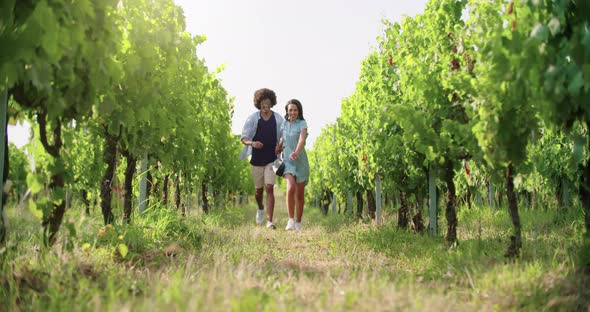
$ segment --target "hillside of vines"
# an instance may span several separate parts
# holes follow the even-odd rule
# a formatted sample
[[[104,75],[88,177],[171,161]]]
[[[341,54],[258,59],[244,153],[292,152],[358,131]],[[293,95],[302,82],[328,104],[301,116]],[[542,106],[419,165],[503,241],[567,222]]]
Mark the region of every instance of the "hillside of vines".
[[[439,216],[445,219],[446,229],[441,229],[449,245],[459,243],[457,213],[459,207],[485,204],[508,209],[513,226],[506,252],[506,257],[518,257],[522,244],[520,209],[550,209],[583,211],[586,233],[590,232],[590,219],[588,149],[588,109],[586,104],[590,97],[590,77],[587,70],[590,59],[589,3],[582,1],[456,1],[432,0],[423,14],[406,18],[400,23],[383,22],[383,29],[372,52],[363,61],[355,92],[344,100],[338,120],[324,129],[313,150],[314,173],[312,184],[312,198],[321,198],[325,203],[337,200],[348,213],[353,213],[353,196],[356,200],[357,215],[362,216],[364,205],[371,220],[376,218],[375,183],[381,180],[385,203],[397,207],[397,223],[400,228],[411,228],[418,232],[438,233]]]
[[[186,31],[183,10],[171,1],[139,1],[63,1],[3,2],[2,14],[0,76],[8,106],[6,116],[7,122],[27,121],[33,125],[34,133],[27,149],[34,159],[35,168],[9,166],[11,156],[4,161],[5,182],[10,173],[23,171],[26,178],[11,179],[22,196],[24,187],[30,189],[27,205],[41,220],[46,246],[53,243],[62,224],[68,197],[72,194],[82,199],[87,210],[91,203],[98,200],[105,225],[110,224],[121,217],[130,223],[139,194],[139,178],[144,179],[140,209],[170,200],[180,207],[180,198],[199,192],[207,205],[210,197],[228,198],[251,189],[251,183],[247,178],[247,165],[237,160],[239,149],[236,137],[231,134],[232,101],[216,76],[197,55],[197,46],[206,39],[202,36],[192,36]],[[114,216],[112,206],[112,196],[124,197],[123,216]],[[162,196],[172,184],[176,190],[175,199]]]

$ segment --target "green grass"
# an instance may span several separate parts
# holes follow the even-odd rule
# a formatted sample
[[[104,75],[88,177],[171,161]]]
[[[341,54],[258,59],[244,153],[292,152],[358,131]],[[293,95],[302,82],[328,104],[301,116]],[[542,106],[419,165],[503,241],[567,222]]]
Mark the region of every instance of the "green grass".
[[[278,229],[274,231],[254,225],[255,206],[216,208],[208,215],[193,215],[185,217],[170,208],[154,207],[135,219],[132,225],[115,225],[104,229],[98,210],[90,218],[74,210],[68,211],[64,224],[70,224],[75,234],[62,227],[57,244],[49,250],[40,245],[40,223],[24,208],[8,208],[9,238],[6,248],[0,250],[0,311],[102,311],[106,310],[255,311],[351,310],[372,311],[413,310],[423,311],[587,310],[590,304],[589,278],[577,269],[583,244],[584,225],[581,212],[575,210],[563,211],[522,210],[523,248],[520,259],[511,262],[503,257],[512,228],[507,211],[484,208],[459,210],[459,244],[450,248],[444,244],[444,214],[439,222],[440,236],[417,234],[397,228],[394,212],[385,210],[384,225],[378,228],[370,223],[339,215],[322,215],[318,208],[306,207],[303,232],[285,232],[286,216],[283,198],[278,196],[275,217]]]

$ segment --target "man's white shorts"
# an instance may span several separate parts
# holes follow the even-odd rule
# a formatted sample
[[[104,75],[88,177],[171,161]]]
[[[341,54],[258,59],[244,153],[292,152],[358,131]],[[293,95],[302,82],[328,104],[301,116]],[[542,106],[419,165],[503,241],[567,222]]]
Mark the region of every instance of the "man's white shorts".
[[[272,169],[273,161],[265,166],[251,166],[251,169],[254,180],[255,188],[259,189],[264,187],[264,186],[269,184],[274,185],[276,181],[276,175]]]

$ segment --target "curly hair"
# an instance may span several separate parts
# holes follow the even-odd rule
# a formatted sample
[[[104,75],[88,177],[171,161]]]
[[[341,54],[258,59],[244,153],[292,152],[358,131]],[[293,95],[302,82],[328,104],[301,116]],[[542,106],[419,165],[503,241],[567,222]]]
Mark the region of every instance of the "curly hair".
[[[276,97],[276,95],[274,91],[266,88],[262,88],[262,89],[257,90],[254,95],[254,105],[257,109],[261,109],[261,102],[266,99],[269,99],[271,102],[271,107],[275,106],[277,102]]]

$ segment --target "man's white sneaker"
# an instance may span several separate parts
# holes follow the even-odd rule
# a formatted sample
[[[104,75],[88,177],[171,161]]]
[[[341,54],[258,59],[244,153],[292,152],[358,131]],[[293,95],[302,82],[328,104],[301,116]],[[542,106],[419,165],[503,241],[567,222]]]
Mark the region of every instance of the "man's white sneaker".
[[[295,230],[297,231],[301,231],[302,230],[302,226],[301,222],[296,222],[294,228],[295,226]]]
[[[267,221],[267,223],[266,227],[270,229],[276,229],[276,227],[274,223],[270,221]]]
[[[289,218],[291,219],[288,219],[287,225],[285,229],[285,230],[290,231],[295,230],[295,220],[293,218]]]
[[[264,219],[264,210],[259,210],[261,209],[257,210],[256,221],[257,225],[261,225],[263,223]]]

